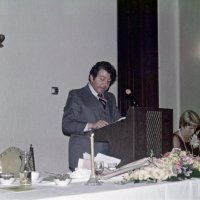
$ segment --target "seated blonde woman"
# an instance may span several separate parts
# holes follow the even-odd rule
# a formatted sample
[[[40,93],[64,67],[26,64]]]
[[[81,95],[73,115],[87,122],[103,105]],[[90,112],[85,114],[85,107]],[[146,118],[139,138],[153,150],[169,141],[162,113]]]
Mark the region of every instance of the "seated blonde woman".
[[[199,155],[200,151],[200,142],[198,134],[200,130],[200,118],[197,113],[191,110],[187,110],[183,112],[180,118],[179,125],[179,130],[173,133],[173,147],[175,148],[179,148],[186,151],[189,151],[195,155]]]

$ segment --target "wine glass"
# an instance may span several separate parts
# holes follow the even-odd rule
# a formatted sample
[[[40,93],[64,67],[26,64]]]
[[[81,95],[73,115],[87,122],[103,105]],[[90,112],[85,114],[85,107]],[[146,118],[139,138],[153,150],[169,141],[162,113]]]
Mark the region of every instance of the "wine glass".
[[[95,174],[98,175],[102,174],[104,170],[104,162],[102,161],[95,161]]]

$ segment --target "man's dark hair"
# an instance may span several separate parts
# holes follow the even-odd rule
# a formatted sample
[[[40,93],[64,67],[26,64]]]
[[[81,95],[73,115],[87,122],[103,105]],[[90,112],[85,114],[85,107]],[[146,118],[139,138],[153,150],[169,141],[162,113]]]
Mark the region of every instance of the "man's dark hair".
[[[110,74],[111,80],[110,87],[116,80],[116,71],[114,67],[108,62],[104,61],[99,61],[101,62],[98,62],[94,65],[90,71],[89,76],[92,75],[94,79],[97,77],[99,71],[102,69],[106,71]],[[90,77],[89,80],[90,82]]]

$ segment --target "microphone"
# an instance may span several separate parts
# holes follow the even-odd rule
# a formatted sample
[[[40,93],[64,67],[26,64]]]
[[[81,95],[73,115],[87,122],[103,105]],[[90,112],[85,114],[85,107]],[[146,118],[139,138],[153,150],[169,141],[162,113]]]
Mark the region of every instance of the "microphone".
[[[138,106],[139,106],[133,95],[133,94],[130,89],[126,89],[125,91],[127,98],[130,102],[131,106],[137,107]]]

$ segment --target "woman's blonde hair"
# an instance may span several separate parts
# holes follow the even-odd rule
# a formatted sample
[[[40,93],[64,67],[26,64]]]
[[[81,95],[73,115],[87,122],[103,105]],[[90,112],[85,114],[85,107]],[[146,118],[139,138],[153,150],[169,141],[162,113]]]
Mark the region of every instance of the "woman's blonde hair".
[[[181,128],[181,126],[185,127],[186,126],[193,126],[199,128],[200,126],[200,118],[197,113],[191,110],[187,110],[183,112],[180,118],[179,124],[179,128]]]

